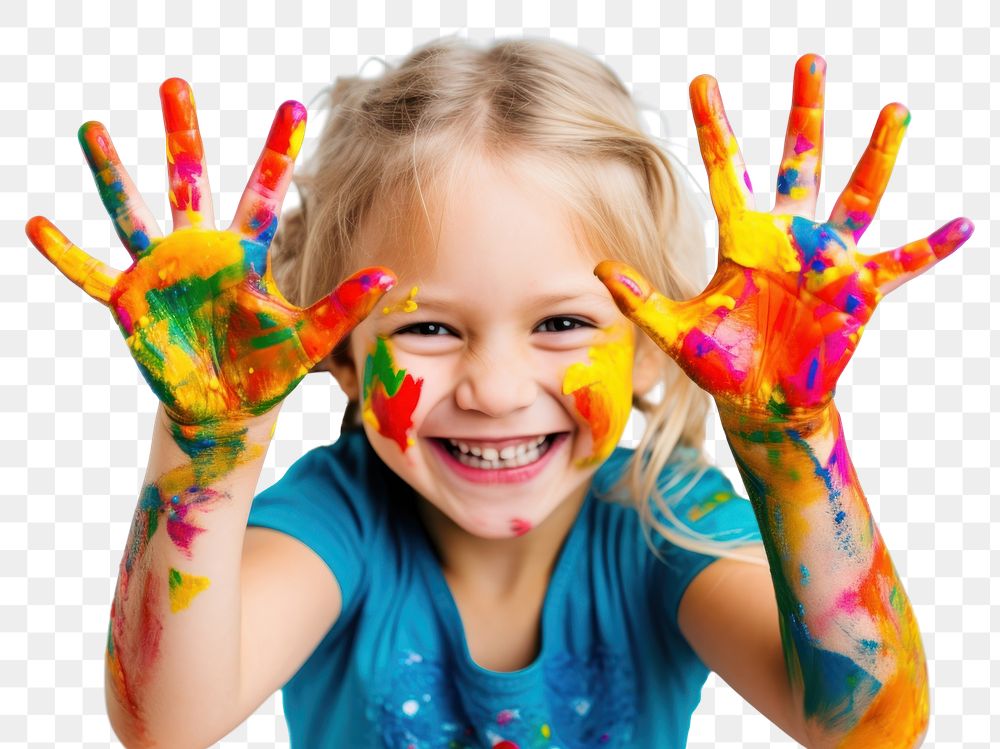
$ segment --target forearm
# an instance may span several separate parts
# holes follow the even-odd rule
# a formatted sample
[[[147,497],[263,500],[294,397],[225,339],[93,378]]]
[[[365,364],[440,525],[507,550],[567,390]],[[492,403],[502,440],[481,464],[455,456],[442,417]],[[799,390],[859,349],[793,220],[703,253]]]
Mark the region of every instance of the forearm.
[[[806,418],[753,416],[720,403],[722,422],[757,516],[768,557],[778,605],[786,665],[811,733],[819,743],[852,746],[914,746],[921,740],[928,721],[928,696],[925,658],[914,614],[870,511],[847,450],[839,414],[832,404]]]
[[[156,418],[149,464],[120,566],[106,645],[106,687],[109,716],[119,737],[130,746],[154,746],[167,729],[176,745],[185,745],[185,731],[193,738],[216,722],[211,712],[218,709],[220,720],[235,698],[239,683],[240,628],[240,568],[246,522],[276,413],[249,424],[247,434],[230,439],[194,444],[178,434],[159,408]]]

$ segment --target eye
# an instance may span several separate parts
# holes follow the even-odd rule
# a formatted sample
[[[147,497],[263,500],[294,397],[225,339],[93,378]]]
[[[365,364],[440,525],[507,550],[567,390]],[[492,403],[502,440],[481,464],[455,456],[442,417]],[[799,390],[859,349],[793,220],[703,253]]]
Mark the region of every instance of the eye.
[[[413,335],[427,337],[447,335],[452,335],[452,331],[444,325],[434,322],[418,323],[398,329],[393,335]]]
[[[553,332],[551,333],[564,332],[584,328],[591,328],[593,325],[585,321],[570,317],[552,317],[543,321],[536,329],[540,332]]]

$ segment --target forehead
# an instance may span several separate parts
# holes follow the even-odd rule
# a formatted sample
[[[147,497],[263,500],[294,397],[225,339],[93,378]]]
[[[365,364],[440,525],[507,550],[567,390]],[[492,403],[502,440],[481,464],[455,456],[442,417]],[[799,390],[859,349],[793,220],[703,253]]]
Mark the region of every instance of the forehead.
[[[554,302],[561,297],[582,297],[591,302],[611,301],[592,270],[601,257],[587,240],[565,202],[526,172],[524,163],[513,167],[481,158],[466,160],[426,189],[403,211],[399,202],[373,210],[358,235],[366,262],[388,265],[399,277],[398,291],[418,286],[417,304],[439,298],[443,300],[472,299],[484,304]]]

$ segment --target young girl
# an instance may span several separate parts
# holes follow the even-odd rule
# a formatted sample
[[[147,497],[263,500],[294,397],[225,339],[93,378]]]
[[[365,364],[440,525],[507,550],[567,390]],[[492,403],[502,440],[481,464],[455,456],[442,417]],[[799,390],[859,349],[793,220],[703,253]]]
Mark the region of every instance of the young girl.
[[[551,41],[504,41],[482,50],[452,39],[427,45],[376,80],[342,79],[330,94],[331,112],[313,163],[298,178],[303,206],[275,226],[304,131],[305,109],[293,101],[282,105],[231,227],[216,231],[192,93],[178,78],[161,86],[174,232],[162,237],[99,123],[85,123],[79,136],[104,201],[134,262],[121,274],[90,257],[39,216],[27,225],[32,242],[70,279],[111,309],[145,378],[161,400],[147,474],[120,569],[107,640],[107,700],[113,728],[127,746],[204,746],[227,734],[279,687],[294,746],[495,747],[681,747],[709,668],[784,730],[808,746],[915,746],[921,741],[929,716],[926,666],[916,621],[853,470],[832,392],[881,296],[958,248],[973,226],[958,218],[924,240],[869,257],[855,249],[884,192],[909,115],[900,104],[883,109],[869,147],[827,222],[814,222],[822,148],[824,60],[811,54],[799,59],[774,211],[755,212],[748,180],[714,80],[702,75],[691,84],[691,102],[721,233],[718,270],[702,291],[697,266],[704,247],[700,221],[675,166],[642,130],[634,105],[620,81],[597,60]],[[274,486],[252,497],[281,403],[306,372],[329,371],[351,400],[339,440],[305,454]],[[713,395],[751,502],[700,457],[708,397]],[[616,448],[633,406],[644,415],[645,431],[636,451]]]

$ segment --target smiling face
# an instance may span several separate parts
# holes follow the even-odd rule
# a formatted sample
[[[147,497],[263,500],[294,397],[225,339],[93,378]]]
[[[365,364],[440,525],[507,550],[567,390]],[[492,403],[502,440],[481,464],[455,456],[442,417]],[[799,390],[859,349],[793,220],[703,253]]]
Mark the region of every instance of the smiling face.
[[[485,160],[473,159],[443,201],[429,203],[430,215],[440,222],[408,241],[412,246],[411,257],[423,263],[416,272],[406,272],[377,215],[370,216],[359,236],[372,263],[386,263],[400,275],[400,284],[351,335],[352,368],[334,368],[348,396],[361,400],[367,437],[382,460],[428,502],[468,533],[481,538],[510,538],[537,526],[568,499],[582,499],[592,474],[617,443],[630,412],[634,385],[644,390],[653,385],[651,367],[643,367],[641,381],[633,381],[636,335],[593,272],[597,257],[583,243],[563,205],[534,184]],[[405,303],[414,285],[416,308]]]

